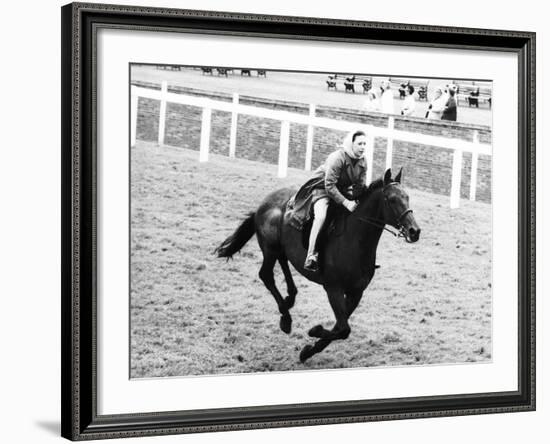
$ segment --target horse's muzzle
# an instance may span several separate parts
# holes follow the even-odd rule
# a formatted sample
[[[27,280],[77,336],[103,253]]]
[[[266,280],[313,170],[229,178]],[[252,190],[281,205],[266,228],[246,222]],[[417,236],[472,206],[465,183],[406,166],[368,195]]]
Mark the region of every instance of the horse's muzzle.
[[[400,227],[400,235],[404,238],[407,243],[414,243],[418,241],[420,237],[421,230],[416,222],[415,218],[414,218],[412,210],[406,212],[403,223]]]
[[[407,231],[407,233],[406,238],[408,242],[413,243],[418,241],[420,236],[421,229],[417,227],[409,227]]]

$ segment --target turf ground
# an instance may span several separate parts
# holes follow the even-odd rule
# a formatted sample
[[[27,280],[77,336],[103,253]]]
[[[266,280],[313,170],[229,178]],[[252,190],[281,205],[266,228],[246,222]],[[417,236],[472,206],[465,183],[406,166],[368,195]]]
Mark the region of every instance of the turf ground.
[[[459,209],[450,211],[448,198],[408,188],[416,219],[422,230],[420,242],[409,245],[385,233],[380,242],[377,262],[381,265],[350,322],[351,334],[347,340],[334,342],[323,352],[301,365],[297,356],[304,345],[313,341],[307,334],[308,329],[319,323],[331,328],[334,318],[323,289],[293,272],[299,293],[293,310],[293,332],[288,336],[279,330],[279,314],[274,300],[258,278],[261,253],[254,237],[230,262],[216,258],[212,252],[237,226],[247,212],[253,210],[267,193],[280,187],[301,184],[310,175],[303,171],[290,169],[287,179],[276,178],[276,166],[213,155],[207,163],[198,163],[198,152],[139,141],[131,151],[131,374],[132,378],[399,365],[417,365],[483,362],[491,359],[491,205],[463,200]],[[276,281],[283,294],[285,287],[281,271],[276,266]]]

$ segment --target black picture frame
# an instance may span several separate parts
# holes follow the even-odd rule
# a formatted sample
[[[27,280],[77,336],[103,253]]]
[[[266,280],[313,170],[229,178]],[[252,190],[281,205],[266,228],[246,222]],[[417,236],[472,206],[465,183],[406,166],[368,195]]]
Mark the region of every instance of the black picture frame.
[[[62,7],[62,79],[62,278],[62,436],[71,440],[81,440],[276,427],[524,411],[535,410],[535,33],[511,31],[336,20],[330,19],[258,15],[94,4],[73,3]],[[96,121],[95,46],[96,32],[100,27],[185,32],[204,32],[216,34],[366,43],[411,45],[429,47],[514,52],[517,56],[519,69],[518,210],[519,217],[518,244],[519,248],[518,287],[518,391],[462,395],[251,407],[101,416],[97,414],[96,345],[96,215]]]

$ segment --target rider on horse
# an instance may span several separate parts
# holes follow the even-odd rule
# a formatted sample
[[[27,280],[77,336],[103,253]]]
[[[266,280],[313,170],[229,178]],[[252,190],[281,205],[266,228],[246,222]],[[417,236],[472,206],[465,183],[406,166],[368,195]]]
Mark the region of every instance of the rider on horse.
[[[318,271],[318,253],[316,249],[316,241],[325,221],[330,200],[345,207],[348,211],[353,212],[357,204],[355,200],[365,187],[365,182],[367,167],[364,156],[367,140],[365,132],[361,131],[356,131],[349,134],[344,140],[341,148],[329,155],[325,163],[316,170],[312,178],[307,181],[298,191],[294,200],[294,219],[301,228],[307,219],[313,214],[313,221],[309,239],[308,250],[304,268],[310,271]]]

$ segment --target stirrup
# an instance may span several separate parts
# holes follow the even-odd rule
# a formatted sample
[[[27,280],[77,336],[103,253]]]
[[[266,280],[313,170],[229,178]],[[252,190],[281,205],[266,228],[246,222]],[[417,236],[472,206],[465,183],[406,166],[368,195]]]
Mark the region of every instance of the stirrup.
[[[309,271],[315,272],[319,270],[318,261],[318,253],[314,253],[312,254],[307,256],[306,260],[304,264],[304,269],[308,270]]]

